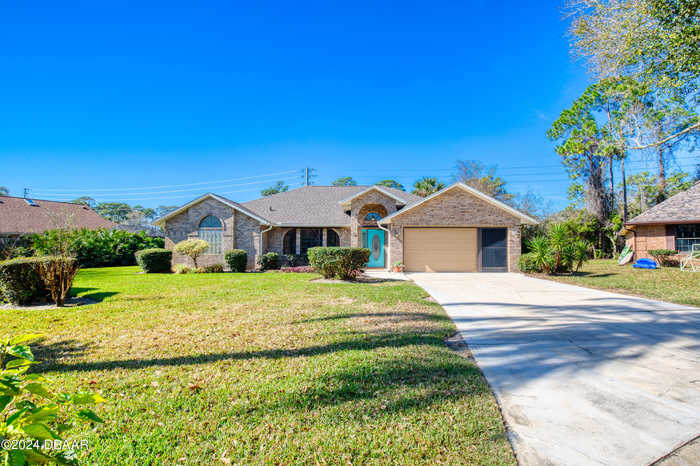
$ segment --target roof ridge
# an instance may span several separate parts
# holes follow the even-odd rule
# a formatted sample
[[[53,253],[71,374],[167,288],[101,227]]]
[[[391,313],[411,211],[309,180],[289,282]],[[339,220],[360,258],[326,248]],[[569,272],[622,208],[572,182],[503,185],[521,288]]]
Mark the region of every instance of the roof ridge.
[[[31,197],[24,197],[4,195],[0,195],[0,198],[4,197],[7,198],[18,199],[23,200],[27,199],[35,201],[47,202],[51,202],[58,203],[74,205],[78,206],[82,206],[90,208],[87,204],[75,203],[76,202],[66,201],[61,201],[46,199],[42,199]]]

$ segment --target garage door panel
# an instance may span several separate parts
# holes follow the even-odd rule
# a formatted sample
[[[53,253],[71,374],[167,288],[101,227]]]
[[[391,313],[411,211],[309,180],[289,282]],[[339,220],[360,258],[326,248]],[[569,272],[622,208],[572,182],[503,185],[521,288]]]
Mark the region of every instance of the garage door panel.
[[[440,228],[406,227],[404,231],[404,261],[407,271],[418,272],[477,272],[477,228]]]

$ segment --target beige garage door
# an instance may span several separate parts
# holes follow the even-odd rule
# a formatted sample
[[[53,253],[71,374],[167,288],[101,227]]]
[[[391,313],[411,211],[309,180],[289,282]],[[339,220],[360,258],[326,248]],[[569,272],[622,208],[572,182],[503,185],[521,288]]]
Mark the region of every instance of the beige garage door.
[[[416,272],[477,272],[477,228],[443,228],[411,227],[404,229],[404,262],[407,271]]]

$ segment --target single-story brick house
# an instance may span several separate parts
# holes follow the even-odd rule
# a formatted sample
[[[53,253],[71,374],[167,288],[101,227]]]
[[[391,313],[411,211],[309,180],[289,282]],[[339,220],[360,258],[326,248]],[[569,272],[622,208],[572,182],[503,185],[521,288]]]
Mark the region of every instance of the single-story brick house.
[[[8,196],[0,196],[0,241],[6,241],[16,239],[29,234],[41,233],[47,230],[60,228],[79,229],[83,228],[92,229],[98,229],[103,228],[112,229],[116,227],[114,223],[105,219],[92,209],[86,205],[63,202],[23,198]]]
[[[700,181],[690,188],[669,198],[630,220],[626,223],[622,233],[625,237],[627,243],[634,251],[634,259],[650,257],[647,251],[657,249],[664,249],[675,250],[682,254],[689,252],[693,244],[700,244]]]
[[[209,242],[210,248],[197,262],[205,265],[224,262],[224,252],[233,249],[245,249],[248,253],[248,267],[252,269],[260,255],[271,251],[283,254],[305,254],[310,247],[319,246],[368,247],[371,251],[368,268],[386,269],[396,262],[404,263],[407,271],[516,271],[521,249],[521,225],[537,223],[534,219],[462,183],[456,183],[426,198],[395,189],[379,186],[308,186],[239,204],[214,193],[205,194],[154,222],[164,229],[166,247],[172,250],[176,243],[189,238],[202,238]],[[190,263],[188,258],[174,255],[173,263]]]

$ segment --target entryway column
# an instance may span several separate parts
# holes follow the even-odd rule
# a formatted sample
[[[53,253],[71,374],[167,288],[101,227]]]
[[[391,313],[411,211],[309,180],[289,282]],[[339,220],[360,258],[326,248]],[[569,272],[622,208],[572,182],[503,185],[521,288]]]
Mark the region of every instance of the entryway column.
[[[327,246],[327,229],[325,228],[323,229],[322,230],[322,246],[325,247]]]
[[[296,228],[295,230],[296,244],[295,246],[296,254],[300,254],[301,248],[301,242],[300,229]]]

